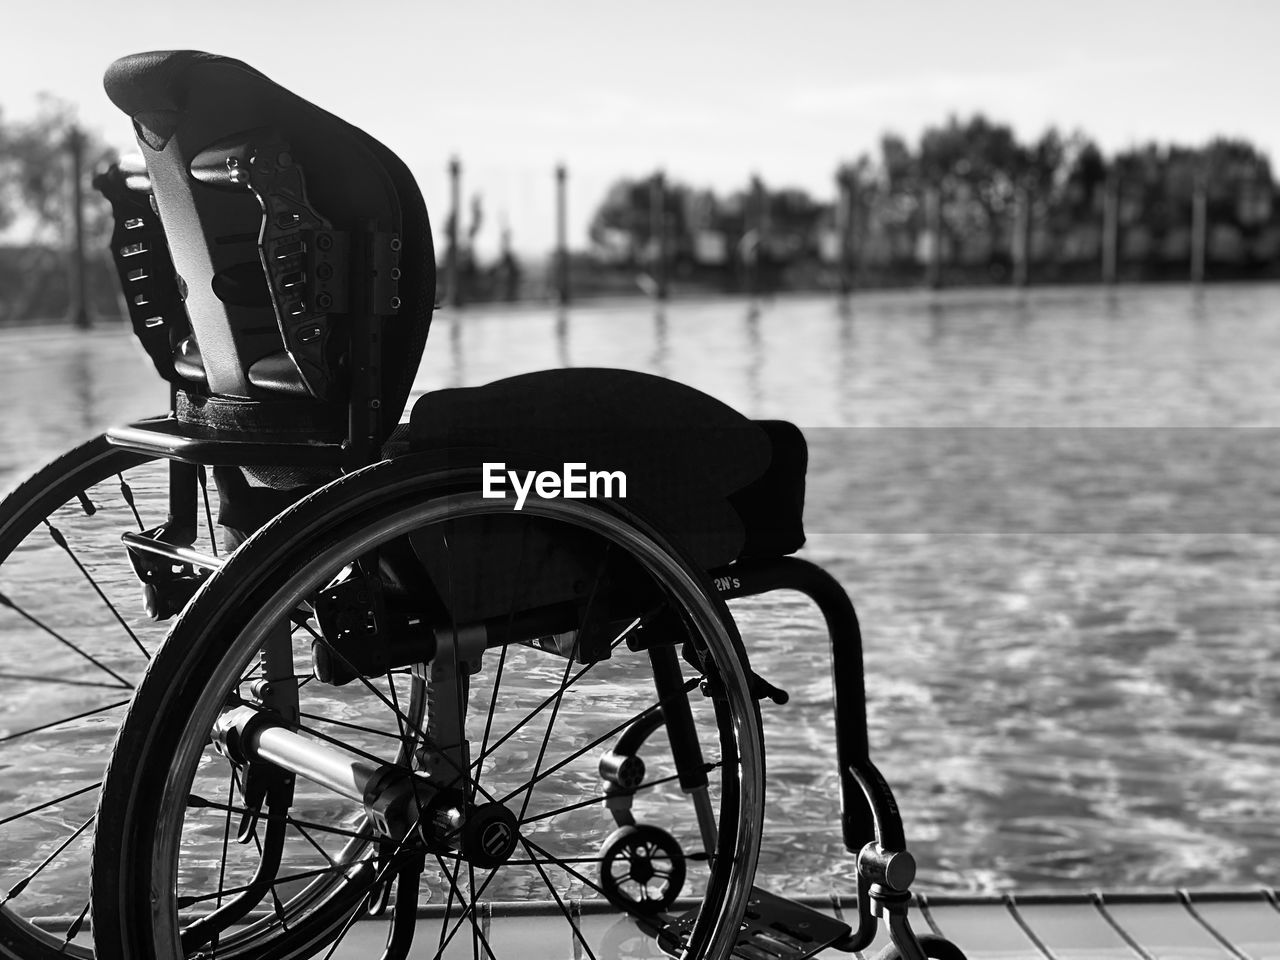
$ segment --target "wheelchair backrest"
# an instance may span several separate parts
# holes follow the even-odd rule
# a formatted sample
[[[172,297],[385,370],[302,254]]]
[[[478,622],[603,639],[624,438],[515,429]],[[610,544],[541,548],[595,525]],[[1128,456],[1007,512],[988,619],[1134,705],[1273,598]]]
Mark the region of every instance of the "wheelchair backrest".
[[[192,334],[174,346],[179,386],[214,395],[260,401],[291,399],[340,406],[351,397],[353,372],[370,371],[386,432],[393,428],[406,401],[425,341],[435,299],[435,262],[427,210],[412,176],[398,156],[366,133],[298,97],[240,61],[194,51],[137,53],[112,63],[104,78],[108,97],[132,119]]]

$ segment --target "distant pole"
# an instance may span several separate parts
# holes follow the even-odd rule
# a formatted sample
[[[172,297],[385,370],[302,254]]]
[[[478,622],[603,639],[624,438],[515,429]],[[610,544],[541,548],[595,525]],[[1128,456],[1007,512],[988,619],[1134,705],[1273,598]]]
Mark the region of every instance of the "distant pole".
[[[666,300],[668,295],[667,270],[667,235],[665,209],[665,184],[663,171],[658,170],[652,177],[650,187],[650,233],[652,244],[652,268],[657,300]]]
[[[72,125],[67,138],[71,178],[72,240],[70,252],[69,319],[74,326],[84,329],[89,327],[91,322],[87,304],[83,204],[84,135],[78,127]]]
[[[562,163],[555,168],[556,190],[556,215],[557,219],[556,240],[556,285],[558,301],[561,305],[567,305],[570,300],[569,259],[567,244],[567,167]]]
[[[1012,274],[1012,284],[1017,287],[1024,287],[1028,285],[1030,250],[1030,200],[1029,189],[1024,185],[1020,185],[1015,192],[1014,228],[1012,250],[1013,269]]]
[[[837,244],[837,270],[840,295],[847,297],[852,291],[852,260],[851,239],[853,223],[853,177],[847,170],[841,169],[836,175],[837,189],[836,222]]]
[[[449,164],[451,212],[448,221],[446,264],[446,282],[450,305],[461,306],[463,301],[460,285],[460,255],[458,243],[461,211],[460,207],[461,167],[460,160],[456,156],[451,158]]]
[[[939,186],[932,183],[927,186],[925,195],[926,227],[929,243],[927,251],[926,280],[928,287],[932,289],[938,289],[942,286],[941,269],[942,247],[941,212],[941,195]]]
[[[1102,281],[1107,284],[1114,284],[1117,280],[1119,217],[1119,179],[1117,169],[1112,165],[1107,174],[1103,189],[1102,265]]]
[[[1197,170],[1194,180],[1192,210],[1191,245],[1191,263],[1190,278],[1192,283],[1199,284],[1205,280],[1207,237],[1207,176],[1203,170]]]

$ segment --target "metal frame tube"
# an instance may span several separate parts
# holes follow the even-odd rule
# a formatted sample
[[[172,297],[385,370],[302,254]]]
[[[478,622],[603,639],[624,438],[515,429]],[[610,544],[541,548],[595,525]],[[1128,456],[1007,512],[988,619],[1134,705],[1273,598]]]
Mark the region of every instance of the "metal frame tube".
[[[190,548],[171,544],[137,533],[126,531],[120,537],[127,548],[133,549],[179,563],[188,564],[194,567],[211,571],[220,569],[225,564],[225,558],[211,556]]]
[[[263,726],[249,736],[246,748],[253,758],[269,762],[352,800],[363,803],[366,789],[379,768],[367,762],[351,759],[340,751],[308,739],[281,726]]]
[[[840,583],[820,566],[792,556],[765,560],[746,560],[709,572],[713,582],[729,586],[719,594],[727,600],[760,594],[778,589],[792,589],[812,599],[822,613],[829,633],[838,764],[841,778],[841,826],[846,849],[857,854],[867,842],[878,839],[887,849],[902,849],[903,831],[898,809],[887,782],[870,761],[867,729],[865,681],[860,626],[853,605]]]
[[[234,759],[239,752],[245,760],[267,762],[359,803],[364,803],[369,783],[386,767],[356,759],[335,748],[304,737],[267,713],[248,707],[240,707],[225,715],[214,728],[214,736],[220,747]]]

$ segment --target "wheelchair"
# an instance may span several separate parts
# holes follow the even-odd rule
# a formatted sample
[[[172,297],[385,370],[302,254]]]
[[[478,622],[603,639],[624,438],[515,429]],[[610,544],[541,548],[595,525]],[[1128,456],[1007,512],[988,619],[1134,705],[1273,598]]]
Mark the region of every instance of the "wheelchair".
[[[118,164],[95,180],[116,214],[112,248],[133,330],[172,395],[166,414],[113,429],[43,468],[0,504],[0,621],[12,659],[32,670],[0,675],[29,693],[31,720],[0,739],[6,770],[32,771],[45,750],[72,751],[69,768],[16,775],[0,794],[0,829],[31,850],[0,902],[0,956],[29,960],[73,956],[107,959],[471,956],[495,959],[532,950],[535,917],[561,918],[577,959],[619,955],[618,941],[682,958],[802,960],[828,949],[854,953],[883,942],[882,958],[963,958],[957,947],[908,923],[915,868],[892,791],[869,757],[860,631],[853,604],[829,573],[793,555],[803,543],[804,437],[788,423],[750,420],[690,387],[622,370],[557,370],[422,395],[400,425],[435,304],[434,250],[426,208],[408,168],[384,145],[235,60],[192,51],[134,54],[109,67],[106,92],[133,122],[144,164]],[[843,844],[858,863],[854,923],[755,886],[767,794],[761,701],[788,698],[757,673],[727,602],[779,590],[799,591],[820,610],[831,644]],[[54,929],[38,921],[41,883],[86,894],[85,909]],[[520,502],[494,493],[496,466],[528,479]],[[571,466],[627,488],[572,490]],[[69,854],[92,843],[92,872]]]

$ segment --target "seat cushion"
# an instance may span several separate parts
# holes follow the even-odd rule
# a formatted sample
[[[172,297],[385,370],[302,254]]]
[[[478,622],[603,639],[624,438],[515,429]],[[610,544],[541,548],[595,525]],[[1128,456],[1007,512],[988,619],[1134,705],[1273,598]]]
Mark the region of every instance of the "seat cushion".
[[[731,494],[729,501],[743,521],[746,536],[740,558],[764,558],[786,556],[800,549],[805,541],[803,518],[807,464],[807,444],[801,430],[787,421],[753,421],[769,437],[770,459],[768,469],[751,484]]]
[[[626,498],[665,535],[679,541],[705,569],[720,566],[744,556],[778,555],[796,550],[804,540],[801,520],[806,456],[803,438],[794,426],[777,421],[755,423],[719,401],[683,384],[646,374],[610,369],[542,370],[481,386],[427,393],[415,404],[410,421],[410,446],[417,450],[451,450],[473,459],[500,460],[510,469],[560,469],[567,463],[583,463],[587,471],[623,471],[627,477]]]

